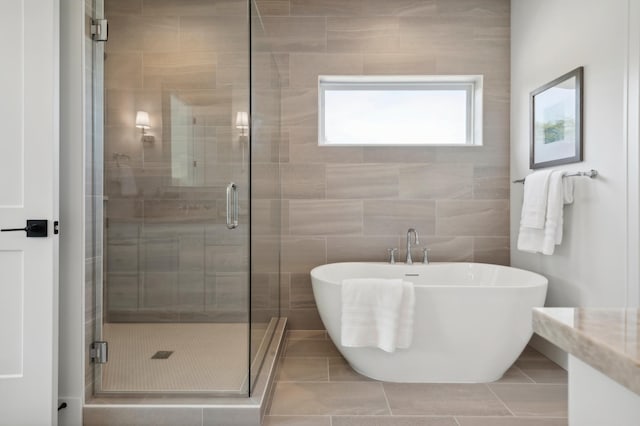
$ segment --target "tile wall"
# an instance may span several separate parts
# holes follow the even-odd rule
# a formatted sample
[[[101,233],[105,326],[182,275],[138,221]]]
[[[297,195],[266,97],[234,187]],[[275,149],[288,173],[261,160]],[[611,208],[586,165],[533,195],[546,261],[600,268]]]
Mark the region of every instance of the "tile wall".
[[[423,243],[413,254],[414,259],[422,259],[422,247],[429,247],[432,261],[470,261],[509,264],[509,105],[510,71],[510,3],[506,0],[257,0],[268,41],[284,71],[282,95],[283,146],[282,151],[283,316],[288,316],[291,329],[322,329],[310,285],[309,270],[315,266],[329,262],[352,261],[385,261],[388,247],[399,247],[403,259],[406,229],[416,227]],[[365,147],[321,148],[317,146],[317,78],[318,74],[484,74],[484,146],[456,148],[447,147],[391,148]]]
[[[254,195],[253,226],[257,233],[263,227],[264,237],[253,246],[252,257],[260,265],[261,258],[270,265],[259,278],[267,309],[278,291],[274,268],[278,254],[274,229],[281,226],[282,250],[281,304],[292,329],[322,328],[314,302],[308,273],[312,267],[329,262],[355,260],[384,261],[387,248],[398,247],[403,258],[406,228],[417,228],[434,261],[473,261],[509,264],[509,62],[509,0],[257,0],[261,36],[253,39],[254,73],[254,102],[262,102],[263,123],[276,123],[281,113],[282,125],[255,126],[252,189]],[[194,0],[178,4],[169,0],[107,1],[107,13],[112,15],[111,41],[107,49],[107,133],[113,138],[106,141],[108,216],[107,274],[112,285],[107,295],[112,320],[138,319],[159,311],[169,320],[209,317],[232,320],[242,295],[234,293],[248,260],[240,251],[247,234],[228,240],[219,237],[224,227],[223,191],[211,191],[207,185],[224,183],[220,174],[239,161],[240,143],[206,144],[221,139],[239,141],[240,135],[233,125],[235,111],[246,108],[246,63],[245,2]],[[484,147],[373,148],[318,148],[316,134],[318,74],[484,74]],[[198,188],[177,188],[167,183],[172,173],[162,144],[165,127],[152,118],[163,109],[163,89],[181,90],[193,102],[205,103],[208,125],[196,130],[206,146],[216,146],[216,153],[205,154],[207,170],[192,177]],[[137,183],[137,195],[124,195],[113,153],[128,153]],[[140,144],[140,134],[133,124],[136,109],[150,110],[155,141],[151,146]],[[278,203],[278,173],[282,181],[282,204]],[[274,163],[276,155],[282,163],[280,173]],[[421,258],[421,247],[417,247],[413,258]],[[255,146],[255,141],[273,141]],[[109,74],[119,77],[109,82]]]
[[[189,1],[171,0],[105,0],[105,13],[109,21],[109,40],[106,44],[105,73],[105,133],[106,257],[106,321],[247,321],[249,239],[248,227],[249,151],[247,133],[236,126],[236,114],[249,109],[249,41],[247,1],[241,0]],[[230,232],[226,227],[226,185],[231,182],[237,183],[240,196],[240,227]],[[144,137],[134,123],[138,110],[149,112],[151,128]]]

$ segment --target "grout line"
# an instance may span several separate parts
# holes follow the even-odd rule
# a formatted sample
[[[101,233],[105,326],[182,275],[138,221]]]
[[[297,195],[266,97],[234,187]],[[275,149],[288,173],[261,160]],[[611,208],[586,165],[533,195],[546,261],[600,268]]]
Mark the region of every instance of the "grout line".
[[[531,380],[531,383],[528,384],[537,384],[537,382],[523,370],[518,367],[519,366],[513,365],[513,368],[515,368],[519,370],[527,379]]]
[[[513,417],[517,417],[515,415],[507,405],[493,390],[489,384],[485,384],[485,385],[494,396],[507,410]]]
[[[384,386],[384,382],[380,382],[380,383],[388,410],[389,410],[389,415],[393,416],[393,413],[391,408],[390,405],[386,391]]]

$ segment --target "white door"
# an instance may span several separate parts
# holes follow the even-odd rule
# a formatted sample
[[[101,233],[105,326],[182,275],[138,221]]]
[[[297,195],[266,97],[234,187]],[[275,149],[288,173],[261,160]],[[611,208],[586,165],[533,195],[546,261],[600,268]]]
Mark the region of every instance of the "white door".
[[[0,232],[0,425],[48,425],[56,423],[58,314],[57,309],[57,253],[58,237],[53,235],[53,220],[57,220],[58,202],[58,43],[58,0],[0,0],[0,228],[23,228],[28,219],[48,219],[49,230],[46,238],[27,238],[25,231]]]

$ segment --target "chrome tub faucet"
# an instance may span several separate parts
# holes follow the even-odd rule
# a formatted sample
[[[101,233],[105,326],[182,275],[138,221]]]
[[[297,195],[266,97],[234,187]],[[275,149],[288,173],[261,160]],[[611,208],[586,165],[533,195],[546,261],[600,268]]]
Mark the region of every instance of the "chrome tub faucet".
[[[413,233],[414,237],[414,241],[415,245],[419,245],[419,237],[417,232],[414,228],[410,228],[407,232],[407,251],[406,264],[413,264],[413,261],[411,255],[411,234]]]

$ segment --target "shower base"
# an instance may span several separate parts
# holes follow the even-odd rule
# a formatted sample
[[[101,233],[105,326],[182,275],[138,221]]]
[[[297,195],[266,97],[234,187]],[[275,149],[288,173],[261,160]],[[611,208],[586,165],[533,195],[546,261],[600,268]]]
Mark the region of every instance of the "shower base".
[[[244,323],[209,324],[205,323],[111,323],[103,325],[103,338],[109,343],[109,362],[102,367],[102,392],[178,392],[182,391],[203,392],[224,392],[239,393],[246,390],[247,382],[247,358],[237,354],[246,354],[248,350],[248,325]],[[165,358],[154,358],[158,352],[173,352]]]
[[[272,340],[264,344],[265,358],[250,395],[230,397],[198,395],[193,392],[169,395],[160,393],[154,396],[152,392],[141,392],[135,397],[122,392],[114,392],[112,396],[102,395],[88,399],[83,408],[84,425],[93,425],[134,424],[142,426],[158,426],[162,425],[171,426],[187,424],[214,426],[259,426],[272,390],[278,358],[282,349],[282,345],[287,319],[281,318],[275,322]],[[165,362],[174,357],[175,353],[166,358],[152,361]],[[155,352],[148,354],[150,358]],[[218,383],[216,390],[220,388]]]

